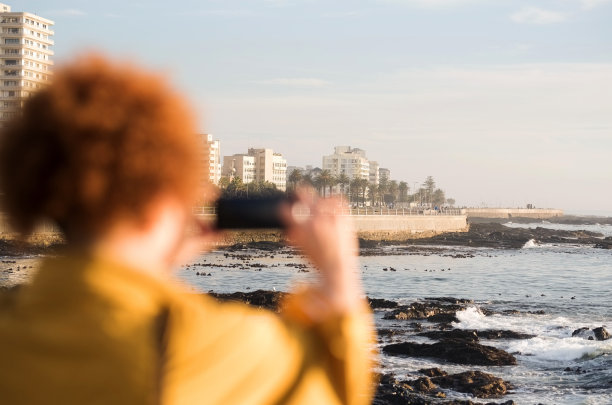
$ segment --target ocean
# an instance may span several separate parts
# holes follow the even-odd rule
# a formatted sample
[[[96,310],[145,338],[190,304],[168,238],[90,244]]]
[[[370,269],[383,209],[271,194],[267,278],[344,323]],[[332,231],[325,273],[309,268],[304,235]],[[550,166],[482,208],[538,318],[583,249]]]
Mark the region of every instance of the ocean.
[[[450,373],[472,370],[481,370],[500,377],[514,385],[512,393],[497,401],[513,400],[518,404],[612,404],[612,339],[605,341],[588,340],[588,335],[572,337],[572,332],[582,327],[593,328],[604,326],[612,333],[612,251],[571,244],[543,245],[531,240],[523,249],[507,250],[486,248],[389,246],[377,255],[360,257],[361,272],[368,297],[391,299],[404,304],[430,297],[455,297],[475,300],[465,310],[457,313],[458,321],[453,326],[460,329],[503,329],[535,335],[532,339],[480,341],[515,354],[519,365],[487,367],[457,365],[433,359],[381,356],[381,372],[394,374],[398,379],[414,379],[422,376],[417,371],[422,368],[438,367]],[[271,252],[258,250],[233,252],[219,251],[208,253],[195,260],[193,266],[180,268],[178,277],[196,291],[233,292],[259,289],[285,291],[297,283],[311,282],[316,276],[316,271],[300,268],[305,261],[289,249]],[[376,311],[375,316],[378,328],[396,327],[404,328],[406,332],[392,341],[428,342],[427,338],[414,336],[408,321],[383,320],[384,311]],[[612,225],[579,225],[579,229],[593,230],[612,237]],[[530,227],[543,226],[558,229],[578,229],[573,225],[540,224],[506,224],[510,226]],[[467,395],[446,391],[449,399],[467,399]]]

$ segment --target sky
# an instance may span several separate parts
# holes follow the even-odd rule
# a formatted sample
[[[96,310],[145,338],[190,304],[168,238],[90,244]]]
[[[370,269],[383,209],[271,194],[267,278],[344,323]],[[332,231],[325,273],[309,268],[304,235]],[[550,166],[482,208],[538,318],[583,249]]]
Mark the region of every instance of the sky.
[[[135,61],[167,74],[192,102],[200,120],[200,131],[211,133],[221,141],[222,155],[245,153],[249,147],[269,147],[283,154],[291,166],[321,165],[322,156],[332,153],[335,145],[348,145],[366,150],[368,158],[391,170],[391,178],[419,186],[429,175],[461,206],[517,207],[530,203],[538,207],[559,208],[576,213],[612,212],[612,0],[197,0],[168,2],[154,1],[28,0],[9,2],[14,11],[29,11],[55,21],[55,59],[60,65],[84,51],[95,50]]]

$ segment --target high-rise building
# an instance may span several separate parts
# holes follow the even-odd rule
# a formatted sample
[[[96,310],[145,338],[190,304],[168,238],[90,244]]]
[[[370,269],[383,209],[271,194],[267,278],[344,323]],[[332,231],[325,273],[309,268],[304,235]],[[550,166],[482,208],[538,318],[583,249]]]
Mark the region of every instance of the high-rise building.
[[[223,161],[223,166],[222,175],[231,178],[237,177],[241,179],[243,183],[252,183],[255,179],[255,158],[256,157],[244,154],[236,154],[229,156],[224,156]]]
[[[370,161],[369,164],[369,183],[378,185],[379,183],[380,178],[379,171],[379,166],[378,162],[374,161]]]
[[[380,168],[378,169],[379,175],[379,179],[385,178],[387,181],[391,180],[391,178],[390,169],[384,168]]]
[[[219,140],[214,140],[212,134],[202,134],[198,135],[201,147],[200,154],[201,152],[201,165],[203,176],[203,181],[207,181],[213,184],[218,184],[221,176],[221,163],[220,144]]]
[[[366,154],[364,150],[357,148],[352,148],[349,146],[336,146],[334,149],[334,154],[322,157],[322,169],[330,171],[332,175],[337,176],[343,173],[350,179],[364,179],[369,180],[370,176],[370,163],[366,157]]]
[[[256,148],[249,148],[247,154],[237,154],[230,156],[225,156],[223,166],[223,175],[230,177],[236,176],[241,178],[244,184],[254,181],[259,182],[269,182],[274,184],[278,190],[286,191],[287,173],[287,162],[280,153],[275,153],[272,149]]]
[[[255,181],[265,182],[266,181],[273,183],[278,190],[286,191],[287,162],[280,153],[275,153],[272,149],[256,148],[249,148],[248,155],[255,157]]]
[[[0,63],[1,67],[0,76],[0,127],[17,114],[28,97],[38,89],[46,85],[51,80],[51,72],[53,52],[50,48],[55,44],[51,38],[54,33],[51,29],[54,22],[31,13],[25,12],[11,12],[11,7],[0,2]]]

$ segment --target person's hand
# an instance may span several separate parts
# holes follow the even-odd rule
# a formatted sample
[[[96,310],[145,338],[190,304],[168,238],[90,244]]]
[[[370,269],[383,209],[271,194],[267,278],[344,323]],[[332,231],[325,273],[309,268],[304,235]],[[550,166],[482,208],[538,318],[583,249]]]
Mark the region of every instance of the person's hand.
[[[325,199],[316,199],[310,191],[302,188],[297,194],[297,200],[291,205],[284,208],[283,217],[287,226],[287,234],[289,242],[299,248],[320,271],[321,277],[320,291],[336,312],[348,312],[360,303],[362,294],[360,282],[357,272],[358,264],[357,258],[358,246],[350,217],[342,215],[339,201],[335,198]]]

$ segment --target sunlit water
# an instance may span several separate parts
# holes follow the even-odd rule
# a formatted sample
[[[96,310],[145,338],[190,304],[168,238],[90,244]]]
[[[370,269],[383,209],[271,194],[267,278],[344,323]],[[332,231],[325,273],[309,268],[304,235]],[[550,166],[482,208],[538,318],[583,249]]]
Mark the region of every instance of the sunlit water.
[[[537,245],[531,248],[508,250],[462,248],[430,248],[428,253],[418,253],[403,247],[388,247],[383,255],[361,257],[361,270],[367,294],[371,297],[393,299],[406,303],[426,297],[450,296],[475,300],[475,304],[459,314],[457,328],[481,329],[505,329],[533,334],[535,338],[524,340],[497,340],[480,342],[512,352],[520,363],[516,366],[492,367],[459,366],[427,359],[383,357],[384,372],[392,372],[400,378],[416,378],[419,368],[440,367],[449,372],[460,372],[469,369],[478,369],[489,372],[513,383],[517,388],[504,400],[513,399],[519,404],[612,404],[612,341],[595,341],[582,337],[571,337],[573,331],[581,327],[595,328],[604,325],[612,332],[612,251],[580,246]],[[253,259],[225,257],[223,252],[213,252],[195,261],[212,267],[193,266],[179,270],[179,277],[198,291],[234,292],[261,289],[288,290],[293,283],[312,281],[317,274],[312,270],[304,274],[291,264],[305,262],[290,251],[269,253],[250,251],[245,253]],[[498,312],[509,309],[522,311],[516,315],[482,315],[481,307]],[[383,312],[376,312],[377,326],[406,325],[399,321],[382,320]],[[407,334],[396,337],[393,341],[427,341]],[[526,312],[543,310],[545,315],[533,315]],[[450,398],[468,397],[448,392]],[[212,275],[197,276],[198,272]]]

